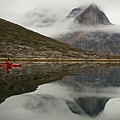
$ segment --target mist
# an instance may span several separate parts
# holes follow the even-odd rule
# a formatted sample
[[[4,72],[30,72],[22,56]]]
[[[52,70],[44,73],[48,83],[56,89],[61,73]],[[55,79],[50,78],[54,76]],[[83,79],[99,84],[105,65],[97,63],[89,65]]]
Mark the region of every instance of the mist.
[[[5,102],[0,105],[0,119],[3,120],[24,120],[22,119],[31,120],[36,120],[40,119],[45,120],[68,120],[80,120],[78,119],[87,120],[91,120],[94,118],[89,117],[90,116],[80,114],[80,115],[72,113],[67,104],[66,105],[66,101],[68,101],[75,102],[73,97],[75,94],[79,94],[80,97],[81,93],[75,92],[74,93],[73,89],[70,90],[68,86],[63,86],[57,83],[50,83],[48,84],[42,85],[38,87],[38,88],[35,92],[23,94],[21,95],[13,96],[5,100]],[[93,119],[96,120],[119,120],[119,112],[120,108],[119,106],[120,102],[120,98],[111,98],[107,103],[102,113]],[[105,89],[106,93],[107,95],[108,93]],[[89,94],[85,94],[83,95],[87,95]],[[98,93],[98,91],[95,92]],[[119,89],[118,92],[119,94]]]
[[[59,34],[65,32],[71,31],[68,26],[71,24],[72,20],[66,21],[63,23],[61,23],[70,12],[73,9],[77,7],[86,6],[87,6],[92,3],[94,3],[100,7],[105,13],[110,21],[112,23],[116,25],[120,25],[120,15],[118,14],[120,10],[119,3],[120,5],[120,1],[118,0],[111,1],[107,0],[103,1],[95,0],[73,0],[65,0],[67,1],[61,0],[62,1],[56,0],[52,0],[48,2],[47,0],[24,0],[17,1],[15,0],[0,0],[0,17],[23,26],[27,28],[40,33],[44,35],[50,36],[50,37],[56,34]],[[46,21],[50,21],[48,22],[46,24]],[[118,26],[117,29],[119,30]]]

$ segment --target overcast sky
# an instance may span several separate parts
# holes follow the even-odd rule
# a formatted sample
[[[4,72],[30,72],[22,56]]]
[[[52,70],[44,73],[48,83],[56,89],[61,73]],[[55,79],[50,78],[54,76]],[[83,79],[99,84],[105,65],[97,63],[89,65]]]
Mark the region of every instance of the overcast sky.
[[[46,8],[55,9],[57,11],[63,10],[67,13],[69,11],[73,8],[78,7],[84,4],[96,3],[101,7],[108,17],[112,23],[120,25],[120,0],[0,0],[0,17],[5,19],[10,20],[14,22],[15,21],[16,23],[17,19],[18,19],[26,13],[34,9],[34,8],[38,8],[38,7],[42,8]]]
[[[88,5],[92,3],[94,3],[101,7],[102,11],[103,10],[110,21],[112,23],[118,25],[120,25],[120,0],[0,0],[0,18],[1,18],[17,23],[22,25],[21,22],[25,21],[25,20],[23,16],[28,13],[34,10],[35,10],[35,8],[45,9],[49,9],[59,14],[59,18],[60,17],[62,18],[65,14],[65,16],[69,14],[70,11],[74,8],[79,7],[84,5]],[[45,32],[48,30],[46,29],[41,29],[43,30],[39,32],[43,32],[43,35],[45,30]],[[48,31],[50,32],[49,28]],[[44,34],[48,35],[46,33]],[[33,30],[35,30],[34,28]]]

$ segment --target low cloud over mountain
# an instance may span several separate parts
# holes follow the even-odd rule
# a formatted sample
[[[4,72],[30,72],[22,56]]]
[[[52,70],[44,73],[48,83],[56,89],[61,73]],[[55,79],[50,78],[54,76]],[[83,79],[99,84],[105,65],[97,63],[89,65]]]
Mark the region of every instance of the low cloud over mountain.
[[[41,9],[37,8],[25,14],[24,18],[25,20],[23,23],[24,25],[29,26],[44,27],[49,27],[56,23],[58,21],[57,14],[52,11],[53,10],[45,9]]]
[[[75,47],[80,48],[86,49],[91,51],[95,51],[103,53],[112,54],[120,54],[119,47],[120,49],[120,27],[113,25],[109,20],[103,11],[98,7],[94,4],[89,5],[91,6],[86,7],[76,8],[72,10],[63,22],[70,21],[70,19],[73,20],[69,23],[68,27],[70,31],[66,31],[66,33],[62,33],[59,35],[55,37],[57,39],[62,42],[68,43],[69,44]]]

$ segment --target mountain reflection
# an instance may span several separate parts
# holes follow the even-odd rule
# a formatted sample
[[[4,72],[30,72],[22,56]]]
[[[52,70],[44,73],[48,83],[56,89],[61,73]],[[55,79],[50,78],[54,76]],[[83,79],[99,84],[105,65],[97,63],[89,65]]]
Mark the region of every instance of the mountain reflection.
[[[78,106],[88,115],[92,117],[94,117],[98,115],[104,108],[106,103],[108,102],[109,98],[104,98],[106,97],[101,98],[95,97],[81,97],[83,98],[79,98],[75,100]]]
[[[79,96],[75,95],[77,93],[82,93],[87,88],[93,88],[97,90],[102,90],[102,88],[111,86],[116,87],[120,86],[120,68],[119,64],[100,64],[90,63],[86,64],[86,63],[63,64],[59,63],[60,64],[54,63],[50,64],[50,63],[41,64],[35,63],[37,64],[28,64],[26,63],[22,65],[22,70],[14,69],[12,70],[10,75],[7,75],[5,70],[4,69],[0,69],[0,77],[1,75],[0,82],[0,103],[1,103],[7,98],[11,96],[35,91],[36,89],[39,85],[56,81],[55,83],[64,86],[68,86],[68,89],[74,92],[75,92],[74,96],[74,102],[70,101],[66,101],[66,103],[71,111],[72,112],[76,114],[86,114],[92,117],[96,116],[104,109],[105,105],[112,96],[105,96],[101,97],[94,95],[96,96],[84,96]]]

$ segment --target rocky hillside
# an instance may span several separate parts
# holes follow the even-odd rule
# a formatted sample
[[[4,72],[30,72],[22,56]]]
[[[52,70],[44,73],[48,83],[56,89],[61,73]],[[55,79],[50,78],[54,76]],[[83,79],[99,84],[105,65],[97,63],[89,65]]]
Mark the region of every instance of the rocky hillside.
[[[0,19],[0,53],[0,57],[35,57],[56,58],[61,57],[59,58],[74,57],[81,57],[80,52],[84,52],[83,51],[79,49],[79,50],[72,47],[66,44],[64,44],[52,39],[39,34],[24,28],[20,26],[4,20],[2,19]]]
[[[114,33],[102,31],[88,31],[90,32],[86,31],[78,31],[76,32],[64,34],[62,34],[55,39],[57,39],[62,42],[68,43],[69,44],[75,47],[84,49],[92,51],[96,51],[100,53],[113,54],[115,54],[120,55],[120,34],[118,33]]]
[[[63,33],[54,38],[62,42],[67,43],[75,47],[80,48],[87,50],[94,51],[102,53],[111,54],[115,54],[120,55],[120,32],[114,32],[118,30],[117,29],[115,30],[113,30],[113,26],[114,28],[115,29],[115,25],[112,24],[107,17],[104,12],[99,9],[96,5],[91,5],[86,8],[79,8],[73,9],[70,13],[66,18],[69,19],[73,18],[73,23],[72,21],[70,25],[69,23],[69,28],[72,28],[72,31],[70,32]]]
[[[0,57],[4,57],[19,58],[37,57],[38,58],[84,58],[111,58],[111,56],[98,54],[99,53],[88,52],[84,50],[75,48],[67,44],[65,44],[39,34],[32,31],[24,28],[20,26],[7,21],[2,19],[0,19]]]

